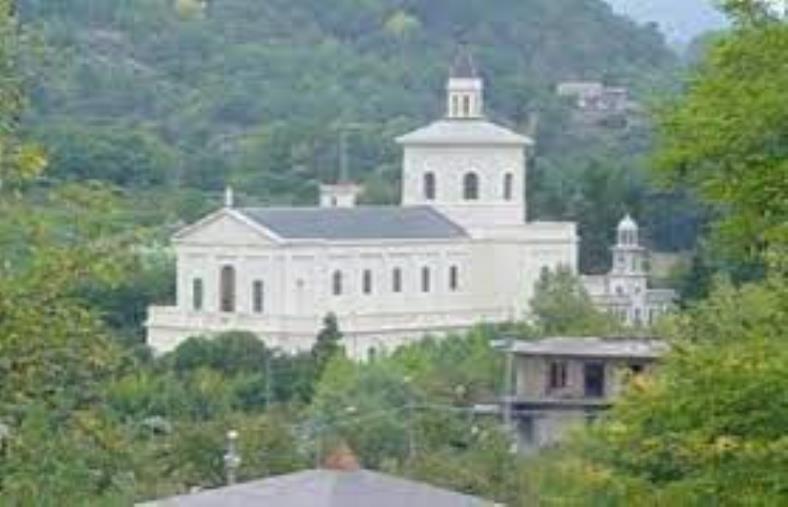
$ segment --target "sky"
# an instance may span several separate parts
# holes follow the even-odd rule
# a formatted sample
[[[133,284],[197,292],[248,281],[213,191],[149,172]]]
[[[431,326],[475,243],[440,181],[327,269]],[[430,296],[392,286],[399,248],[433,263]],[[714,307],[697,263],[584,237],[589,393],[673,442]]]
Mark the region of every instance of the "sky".
[[[671,43],[682,45],[689,43],[694,37],[706,31],[716,29],[725,26],[725,20],[722,14],[715,10],[710,0],[607,0],[616,11],[627,15],[642,23],[654,21],[658,23],[661,29]]]

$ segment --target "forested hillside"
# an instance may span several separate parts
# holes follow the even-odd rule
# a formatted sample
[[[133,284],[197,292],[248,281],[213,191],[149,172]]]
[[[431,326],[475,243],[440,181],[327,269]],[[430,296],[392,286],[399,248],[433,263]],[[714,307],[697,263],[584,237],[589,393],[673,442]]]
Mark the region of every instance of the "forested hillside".
[[[657,32],[615,15],[603,0],[331,0],[57,0],[20,0],[19,9],[24,20],[42,36],[44,51],[35,60],[34,83],[27,129],[50,151],[50,177],[61,179],[102,179],[118,185],[133,194],[143,213],[137,219],[150,223],[172,223],[176,218],[190,219],[204,210],[227,182],[234,183],[244,201],[308,204],[314,202],[317,183],[337,176],[339,130],[348,129],[351,173],[368,185],[368,202],[396,202],[399,154],[391,138],[441,114],[446,68],[459,39],[468,42],[488,79],[491,117],[507,119],[523,131],[538,118],[538,146],[530,189],[533,215],[561,218],[581,216],[588,205],[600,210],[598,223],[580,225],[592,240],[590,269],[604,267],[606,241],[624,207],[640,212],[648,192],[640,167],[640,157],[648,146],[647,128],[567,139],[568,106],[553,96],[554,83],[566,79],[595,79],[633,87],[644,100],[667,83],[676,63]],[[662,234],[667,218],[652,223],[660,247],[684,248],[694,234],[694,217],[680,216],[689,225],[679,238]],[[164,191],[169,198],[163,203],[158,198]]]

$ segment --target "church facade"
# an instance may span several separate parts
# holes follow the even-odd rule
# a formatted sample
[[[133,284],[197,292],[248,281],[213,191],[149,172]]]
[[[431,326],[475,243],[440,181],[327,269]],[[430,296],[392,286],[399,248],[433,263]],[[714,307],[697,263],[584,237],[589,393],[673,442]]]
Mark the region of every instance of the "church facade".
[[[479,323],[498,323],[525,318],[539,272],[562,265],[577,268],[578,242],[575,223],[528,221],[525,198],[527,152],[533,141],[486,119],[484,112],[484,84],[468,55],[462,55],[454,62],[447,87],[447,116],[396,140],[403,150],[401,206],[356,207],[359,188],[347,182],[322,186],[319,206],[299,208],[237,208],[229,197],[225,207],[178,232],[172,240],[177,257],[177,298],[174,307],[150,307],[147,328],[149,345],[158,353],[171,350],[188,337],[240,330],[256,333],[270,346],[293,352],[310,348],[326,314],[335,313],[345,338],[344,345],[349,354],[360,359],[430,335],[464,331]]]

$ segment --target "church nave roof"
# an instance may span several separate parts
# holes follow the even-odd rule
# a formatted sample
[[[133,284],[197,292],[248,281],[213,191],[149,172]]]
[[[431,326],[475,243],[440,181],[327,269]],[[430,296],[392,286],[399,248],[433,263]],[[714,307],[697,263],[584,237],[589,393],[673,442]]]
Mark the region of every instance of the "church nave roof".
[[[365,207],[343,208],[242,208],[237,210],[250,219],[285,239],[357,240],[412,239],[450,239],[467,237],[465,230],[429,206],[417,207]]]

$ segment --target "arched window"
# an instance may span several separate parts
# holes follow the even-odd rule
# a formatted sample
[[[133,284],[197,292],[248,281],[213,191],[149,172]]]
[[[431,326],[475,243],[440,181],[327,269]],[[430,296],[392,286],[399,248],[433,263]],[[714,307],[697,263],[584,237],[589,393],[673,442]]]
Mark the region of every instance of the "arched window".
[[[479,179],[476,173],[471,172],[466,174],[463,181],[463,195],[465,200],[477,200],[479,197]]]
[[[235,311],[236,301],[236,278],[235,267],[227,265],[221,269],[220,280],[220,311],[230,313]]]
[[[459,268],[456,266],[451,266],[449,270],[449,287],[452,292],[457,291],[459,287]]]
[[[372,272],[371,270],[364,270],[363,274],[363,278],[362,282],[364,294],[371,294],[373,289],[373,285]]]
[[[392,291],[399,294],[402,290],[402,272],[400,268],[395,268],[392,272]]]
[[[430,172],[424,174],[423,183],[424,198],[427,200],[434,200],[436,195],[436,182],[434,173]]]
[[[204,284],[202,278],[195,278],[192,283],[192,305],[194,311],[200,311],[203,309],[204,299]]]
[[[338,296],[342,294],[343,290],[343,276],[341,271],[338,270],[333,273],[332,280],[332,291],[333,295]]]
[[[264,283],[259,280],[253,282],[252,295],[252,300],[253,312],[260,314],[264,312]]]
[[[513,196],[513,174],[509,173],[504,175],[503,188],[503,196],[504,200],[508,201],[512,200]]]
[[[430,292],[431,288],[431,273],[429,267],[423,267],[421,273],[421,280],[422,292],[426,293]]]

